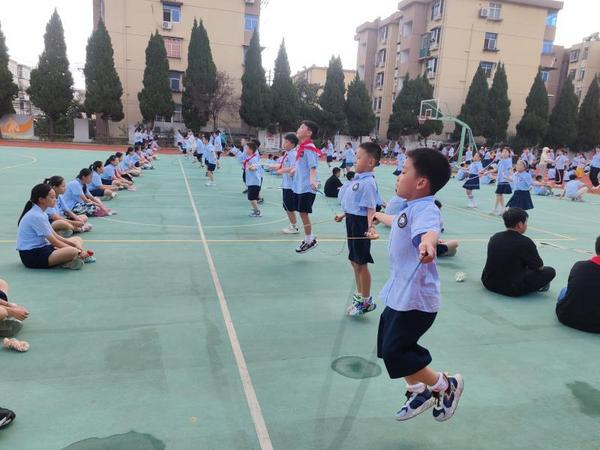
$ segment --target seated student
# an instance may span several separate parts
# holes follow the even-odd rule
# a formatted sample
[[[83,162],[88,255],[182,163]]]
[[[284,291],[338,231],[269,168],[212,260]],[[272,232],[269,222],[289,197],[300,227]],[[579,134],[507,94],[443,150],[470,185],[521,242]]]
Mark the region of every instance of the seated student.
[[[324,186],[324,193],[326,197],[334,198],[338,198],[339,190],[343,184],[340,180],[341,169],[335,167],[332,171],[332,176],[327,179]]]
[[[29,311],[25,308],[9,301],[8,295],[9,293],[9,284],[4,280],[0,278],[0,322],[10,318],[16,319],[18,321],[23,321],[27,319],[29,315]],[[2,327],[2,337],[11,336],[15,333],[13,329],[11,334],[4,334],[5,330]]]
[[[527,229],[528,213],[520,208],[509,208],[502,215],[507,230],[496,234],[489,241],[487,251],[487,260],[481,276],[482,283],[490,291],[507,296],[518,297],[537,291],[542,292],[549,290],[550,283],[556,276],[555,270],[550,267],[545,267],[534,242],[524,235]]]
[[[118,195],[114,191],[112,186],[103,183],[102,179],[102,175],[104,172],[104,164],[100,161],[96,161],[88,167],[92,172],[92,176],[91,180],[87,185],[89,193],[95,197],[103,197],[107,200],[113,199]]]
[[[46,215],[45,210],[50,207],[54,207],[56,203],[56,195],[53,189],[47,184],[38,184],[32,189],[30,199],[26,204],[18,222],[17,247],[21,261],[28,268],[42,269],[60,265],[65,268],[79,270],[85,262],[95,262],[92,253],[83,249],[83,241],[79,238],[65,239],[54,232]]]
[[[136,177],[141,176],[141,170],[136,165],[134,154],[134,150],[132,147],[128,147],[125,154],[121,160],[120,167],[121,171],[131,176]]]
[[[542,175],[537,175],[533,183],[532,192],[534,195],[543,196],[553,196],[553,191],[551,187],[544,183]]]
[[[54,191],[56,195],[56,206],[46,209],[46,213],[53,228],[57,233],[64,237],[68,237],[74,233],[85,232],[92,230],[92,225],[88,223],[88,218],[84,215],[76,215],[66,207],[62,198],[66,188],[64,178],[60,176],[53,176],[44,180],[44,183],[49,185]]]
[[[127,189],[131,191],[137,190],[133,186],[133,182],[127,180],[121,177],[118,173],[117,168],[119,161],[116,155],[111,155],[106,161],[104,167],[104,171],[101,175],[101,180],[104,185],[110,186],[114,186],[120,189]]]
[[[583,202],[583,195],[590,191],[590,190],[582,181],[578,180],[576,174],[572,173],[570,176],[569,180],[566,184],[564,189],[560,197],[563,198],[567,198],[573,201]],[[600,189],[600,187],[594,187],[591,189],[596,190]]]
[[[596,256],[590,260],[577,262],[571,270],[568,280],[568,286],[561,291],[556,308],[556,313],[559,321],[565,325],[579,330],[596,333],[600,333],[600,236],[596,239],[595,248]]]
[[[133,187],[134,179],[132,175],[128,174],[124,167],[124,154],[121,152],[116,152],[115,155],[117,162],[115,168],[115,176],[119,179],[126,181],[130,183],[130,187]]]
[[[114,214],[114,212],[104,206],[100,200],[89,193],[87,186],[92,181],[92,171],[88,168],[83,168],[75,179],[67,184],[63,199],[65,206],[76,214],[84,214],[88,216],[104,216]]]

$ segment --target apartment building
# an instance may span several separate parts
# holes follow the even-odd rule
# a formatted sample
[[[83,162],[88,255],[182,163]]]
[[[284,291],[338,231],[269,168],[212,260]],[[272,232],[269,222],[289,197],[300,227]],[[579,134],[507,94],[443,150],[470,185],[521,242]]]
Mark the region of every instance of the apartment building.
[[[202,20],[209,36],[213,57],[218,70],[228,73],[234,84],[236,95],[241,95],[241,81],[245,51],[254,30],[258,28],[260,17],[260,0],[187,0],[183,1],[151,0],[93,0],[94,26],[101,17],[111,37],[114,53],[115,66],[123,86],[123,102],[125,118],[120,124],[111,124],[111,135],[124,135],[127,126],[142,121],[137,95],[143,87],[143,74],[145,66],[145,51],[150,35],[157,30],[164,37],[170,70],[170,83],[176,110],[172,118],[158,118],[160,122],[164,122],[175,127],[183,127],[181,102],[183,85],[182,78],[187,66],[187,52],[194,19]],[[227,129],[234,132],[241,132],[242,122],[237,116],[222,118]]]
[[[305,80],[311,84],[317,84],[324,87],[326,81],[328,68],[320,66],[312,65],[312,66],[305,68],[292,76],[293,81]],[[344,69],[344,78],[345,88],[347,89],[349,85],[354,79],[356,75],[356,71]]]
[[[511,118],[508,132],[514,132],[525,108],[525,101],[537,71],[541,66],[552,100],[560,83],[560,48],[554,45],[558,13],[563,7],[563,2],[552,0],[510,0],[494,1],[468,0],[402,0],[398,6],[398,11],[386,19],[365,23],[357,28],[356,39],[359,43],[358,54],[358,72],[369,83],[378,122],[377,134],[385,138],[394,97],[399,92],[406,72],[411,78],[424,73],[433,85],[435,97],[440,99],[446,114],[458,115],[476,70],[480,67],[484,69],[491,83],[498,63],[502,62],[506,66],[511,104]],[[454,125],[445,126],[445,132],[452,132]]]
[[[585,38],[579,43],[565,50],[564,60],[565,64],[565,76],[571,76],[574,83],[576,93],[582,102],[594,77],[600,74],[600,33],[596,33]]]
[[[16,61],[9,59],[8,67],[13,76],[13,81],[18,87],[18,92],[17,96],[13,101],[13,107],[16,114],[27,115],[38,115],[42,113],[39,109],[32,105],[29,96],[26,91],[30,85],[30,76],[32,68],[29,66],[21,64]]]

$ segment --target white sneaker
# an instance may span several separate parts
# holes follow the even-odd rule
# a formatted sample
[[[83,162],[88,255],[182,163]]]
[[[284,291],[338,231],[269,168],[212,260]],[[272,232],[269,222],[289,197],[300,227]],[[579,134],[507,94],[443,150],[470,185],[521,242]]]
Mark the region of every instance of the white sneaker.
[[[217,185],[213,182],[210,182],[210,181],[206,183],[205,182],[205,186],[210,186],[208,187],[215,186]]]
[[[282,230],[283,235],[284,234],[297,234],[299,233],[299,229],[298,226],[290,223],[287,227]]]

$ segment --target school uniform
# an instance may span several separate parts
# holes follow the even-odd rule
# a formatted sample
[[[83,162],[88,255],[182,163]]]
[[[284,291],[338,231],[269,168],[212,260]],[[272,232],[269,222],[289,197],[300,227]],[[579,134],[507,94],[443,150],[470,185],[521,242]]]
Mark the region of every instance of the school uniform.
[[[526,171],[522,173],[518,172],[513,175],[513,180],[514,194],[507,203],[507,207],[517,207],[526,210],[534,209],[534,206],[531,197],[530,189],[532,185],[532,178],[530,173]]]
[[[509,180],[512,170],[512,160],[509,158],[499,160],[497,164],[497,185],[496,194],[512,194],[512,188],[510,184]]]
[[[433,324],[440,304],[440,281],[435,262],[419,265],[419,255],[418,244],[423,234],[432,231],[439,234],[441,230],[441,215],[432,195],[403,203],[399,214],[394,216],[388,243],[388,252],[390,264],[390,277],[379,294],[386,306],[380,318],[377,342],[377,355],[384,360],[389,376],[394,379],[411,375],[428,366],[432,360],[429,350],[417,344],[419,340]]]
[[[373,172],[358,173],[348,184],[348,186],[340,199],[342,209],[345,213],[346,228],[348,240],[349,260],[361,265],[374,262],[370,253],[371,241],[365,237],[368,230],[368,209],[375,210],[379,202],[379,197],[377,185],[374,176]]]
[[[404,153],[397,155],[397,160],[396,169],[393,173],[393,175],[398,176],[400,175],[403,169],[406,159],[406,155]]]
[[[95,197],[100,197],[104,196],[104,191],[99,188],[103,185],[101,177],[96,171],[92,171],[92,178],[91,182],[87,186],[88,192]]]
[[[385,214],[393,216],[398,215],[403,208],[406,201],[404,198],[397,196],[399,195],[394,195],[387,203],[385,210]]]
[[[207,171],[212,172],[216,171],[216,167],[217,159],[214,146],[213,146],[209,144],[209,145],[204,146],[204,158],[206,163]]]
[[[302,213],[312,213],[312,207],[316,197],[316,193],[310,183],[310,173],[311,169],[317,170],[318,166],[319,151],[310,141],[302,144],[298,148],[296,155],[295,168],[296,170],[293,178],[292,187],[294,195],[294,211]],[[315,173],[315,183],[319,183],[318,173]]]
[[[292,187],[293,187],[293,176],[288,173],[283,173],[281,186],[282,190],[282,204],[285,211],[288,212],[294,211],[295,207],[294,195]],[[286,169],[290,169],[295,166],[296,158],[296,147],[284,154],[280,163],[280,168]]]
[[[115,166],[111,164],[108,164],[108,165],[104,167],[104,171],[101,176],[102,184],[107,185],[112,185],[116,170]]]
[[[350,148],[345,150],[344,155],[345,164],[345,168],[351,168],[354,166],[355,160],[355,154],[354,149]]]
[[[565,190],[565,195],[567,198],[574,199],[578,197],[585,192],[585,184],[579,180],[575,179],[576,180],[571,180],[566,183]]]
[[[600,173],[600,153],[596,153],[591,160],[589,176],[592,183],[594,187],[597,187],[600,183],[599,175]]]
[[[555,177],[555,182],[559,184],[562,184],[564,180],[564,174],[566,165],[568,161],[567,157],[563,155],[561,155],[555,159],[555,170],[556,168]]]
[[[482,166],[485,168],[487,168],[493,161],[493,159],[491,157],[491,153],[490,151],[486,151],[484,154],[482,162]]]
[[[466,181],[463,185],[463,188],[467,190],[480,190],[480,185],[479,172],[483,170],[482,162],[477,161],[470,164],[468,171],[468,177]]]
[[[327,152],[326,157],[327,162],[330,163],[333,161],[333,157],[334,149],[333,144],[328,144],[326,152]]]
[[[46,238],[52,235],[53,231],[47,215],[38,205],[34,205],[22,218],[18,227],[16,248],[19,252],[20,259],[25,266],[29,268],[49,268],[48,259],[55,249]]]
[[[260,165],[260,156],[258,150],[252,156],[246,156],[242,163],[245,174],[245,182],[248,189],[247,195],[248,201],[258,201],[260,197],[260,190],[262,183],[262,176],[263,178],[262,168]],[[253,171],[246,169],[252,164],[257,170]]]
[[[471,150],[467,150],[465,154],[465,161],[468,165],[469,164],[472,162],[473,157],[473,153]]]
[[[217,135],[214,140],[214,145],[213,143],[215,153],[218,160],[219,158],[220,160],[220,156],[223,150],[223,144],[220,135]]]

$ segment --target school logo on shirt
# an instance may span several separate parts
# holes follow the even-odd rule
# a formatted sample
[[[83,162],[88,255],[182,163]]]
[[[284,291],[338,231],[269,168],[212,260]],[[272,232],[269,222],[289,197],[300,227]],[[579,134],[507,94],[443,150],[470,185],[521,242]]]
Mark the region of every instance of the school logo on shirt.
[[[408,222],[406,213],[404,213],[399,216],[397,224],[398,224],[399,228],[403,228],[406,227],[407,223]]]
[[[352,188],[353,191],[357,191],[359,188],[359,183],[355,183]]]

